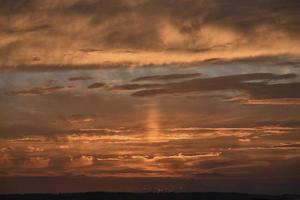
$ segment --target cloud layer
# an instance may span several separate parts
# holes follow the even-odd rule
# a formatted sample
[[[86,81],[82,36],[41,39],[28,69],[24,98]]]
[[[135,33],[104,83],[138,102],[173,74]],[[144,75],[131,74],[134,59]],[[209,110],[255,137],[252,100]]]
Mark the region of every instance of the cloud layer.
[[[156,0],[117,0],[109,1],[97,0],[83,1],[79,0],[63,1],[34,0],[13,2],[2,0],[1,4],[0,51],[2,55],[0,62],[2,66],[37,65],[41,66],[48,65],[66,65],[116,63],[128,62],[138,64],[161,64],[165,63],[202,61],[213,58],[240,58],[253,56],[287,54],[299,56],[299,23],[300,17],[298,13],[300,5],[297,1],[266,0],[262,2],[257,0],[249,2],[215,0],[211,1],[203,0],[177,0],[170,2],[164,2]]]

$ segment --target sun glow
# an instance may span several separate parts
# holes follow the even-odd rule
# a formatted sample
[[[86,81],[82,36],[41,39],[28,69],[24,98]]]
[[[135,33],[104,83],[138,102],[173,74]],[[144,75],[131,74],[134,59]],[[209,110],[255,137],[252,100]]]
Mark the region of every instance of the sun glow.
[[[146,124],[147,130],[148,130],[146,136],[147,134],[147,140],[150,142],[156,142],[159,137],[160,137],[161,133],[160,134],[159,119],[159,111],[158,107],[157,102],[155,99],[149,104],[148,116],[147,114]]]

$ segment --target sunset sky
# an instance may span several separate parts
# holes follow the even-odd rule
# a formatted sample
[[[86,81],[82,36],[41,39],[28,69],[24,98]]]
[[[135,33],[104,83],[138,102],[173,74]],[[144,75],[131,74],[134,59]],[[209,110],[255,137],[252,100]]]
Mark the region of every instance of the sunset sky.
[[[300,1],[295,0],[69,0],[0,0],[0,193],[54,192],[119,191],[141,192],[156,191],[174,191],[178,192],[205,191],[258,193],[299,193],[300,189]]]

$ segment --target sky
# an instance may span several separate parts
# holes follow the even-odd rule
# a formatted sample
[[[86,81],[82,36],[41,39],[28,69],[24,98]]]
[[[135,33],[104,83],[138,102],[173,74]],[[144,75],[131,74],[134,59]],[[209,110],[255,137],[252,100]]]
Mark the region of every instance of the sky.
[[[299,193],[300,175],[300,0],[255,0],[249,1],[229,0],[109,0],[0,0],[0,193],[23,193],[109,191],[144,192],[155,191],[194,192],[235,192],[276,194],[287,193]]]

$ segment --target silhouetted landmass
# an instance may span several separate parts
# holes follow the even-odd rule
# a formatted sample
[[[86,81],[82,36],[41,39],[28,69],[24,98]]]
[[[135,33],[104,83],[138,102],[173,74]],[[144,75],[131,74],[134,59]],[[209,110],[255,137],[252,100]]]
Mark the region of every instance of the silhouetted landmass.
[[[14,199],[21,200],[300,200],[300,195],[265,195],[249,194],[227,193],[116,193],[98,192],[93,193],[85,193],[63,194],[20,194],[0,195],[0,200],[10,200]]]

